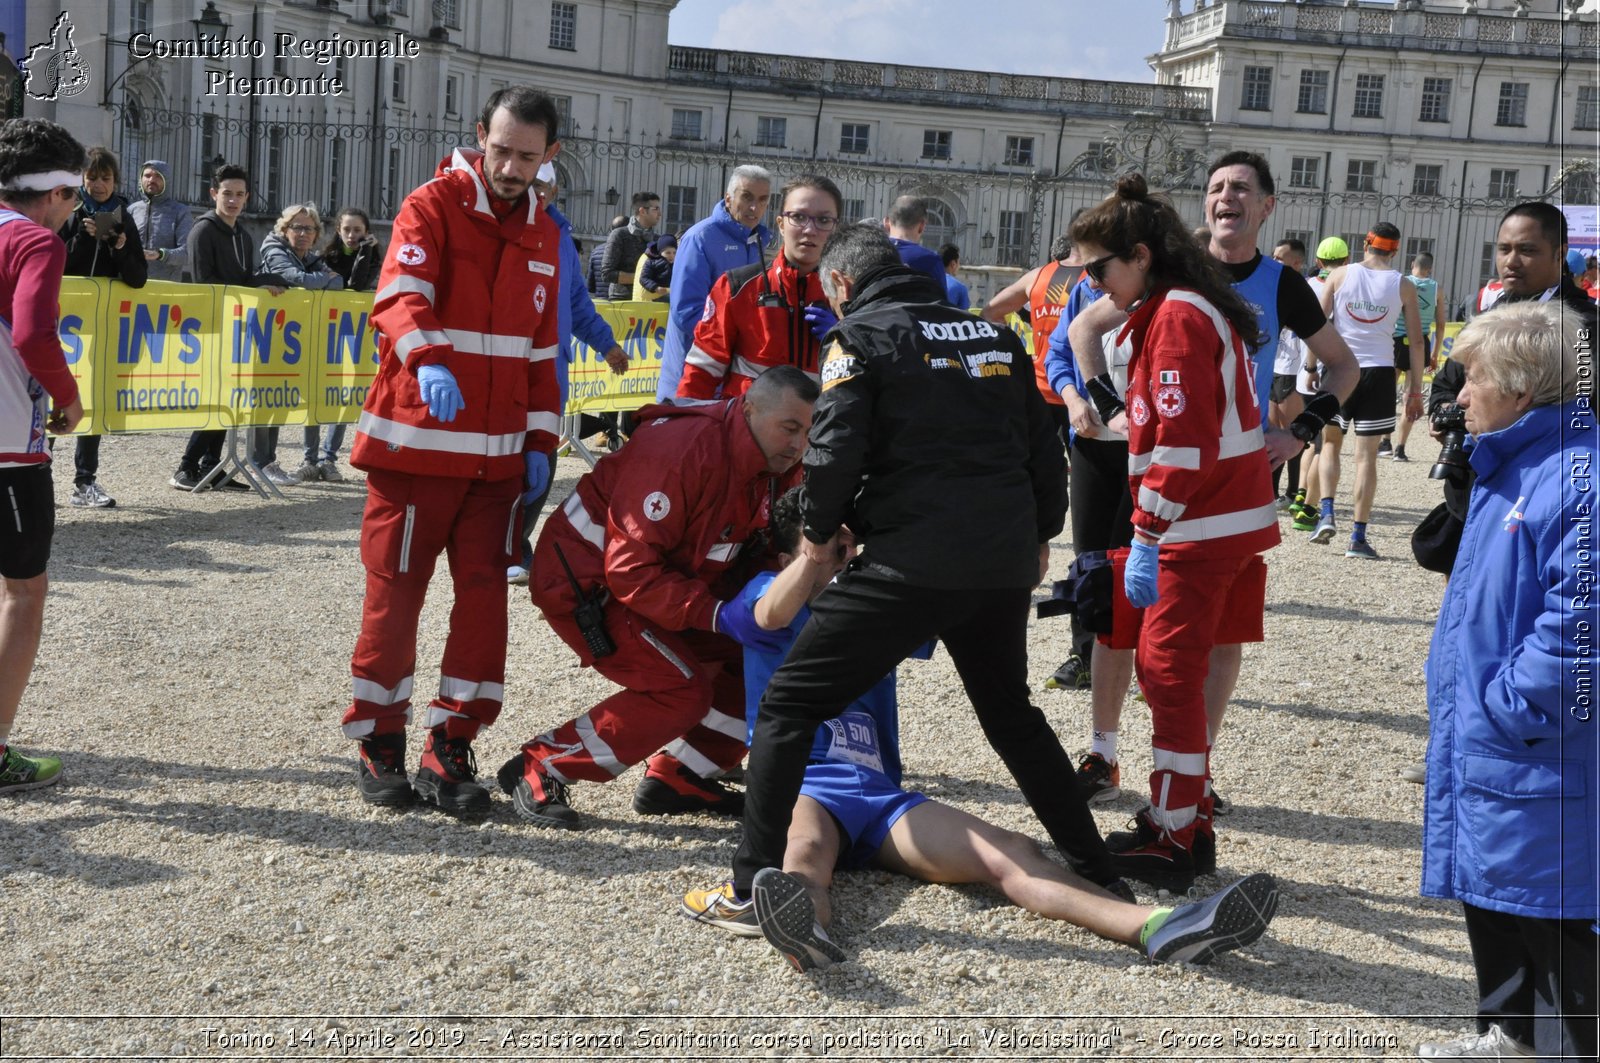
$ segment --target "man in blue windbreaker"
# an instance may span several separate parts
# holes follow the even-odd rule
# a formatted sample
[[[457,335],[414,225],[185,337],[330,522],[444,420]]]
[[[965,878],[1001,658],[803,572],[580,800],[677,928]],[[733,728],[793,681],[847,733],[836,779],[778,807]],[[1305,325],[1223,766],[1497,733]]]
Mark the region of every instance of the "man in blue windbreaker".
[[[564,411],[569,393],[569,367],[574,359],[573,336],[601,353],[614,373],[625,373],[628,368],[628,358],[609,325],[597,312],[588,290],[584,265],[572,237],[570,222],[555,206],[558,190],[554,165],[547,162],[538,172],[534,184],[543,202],[545,212],[561,231],[560,243],[558,321],[559,345],[556,366],[561,405]],[[508,568],[507,577],[510,584],[525,585],[528,581],[532,555],[531,538],[533,529],[554,482],[556,454],[553,450],[548,456],[550,471],[544,492],[523,501],[521,562]]]
[[[693,225],[679,239],[670,297],[670,308],[656,401],[670,403],[676,395],[697,322],[711,311],[708,300],[712,286],[724,273],[740,266],[765,261],[764,249],[773,237],[762,222],[771,196],[772,178],[768,171],[756,165],[741,165],[731,172],[724,197],[709,217]]]
[[[1449,1042],[1422,1044],[1420,1058],[1596,1058],[1598,825],[1600,814],[1600,723],[1595,710],[1596,633],[1600,623],[1595,594],[1596,432],[1593,352],[1586,336],[1594,321],[1555,301],[1508,304],[1476,319],[1458,336],[1451,356],[1465,367],[1466,383],[1458,397],[1472,441],[1469,461],[1475,473],[1465,525],[1432,640],[1426,669],[1429,725],[1421,893],[1462,902],[1478,985],[1477,1032]]]

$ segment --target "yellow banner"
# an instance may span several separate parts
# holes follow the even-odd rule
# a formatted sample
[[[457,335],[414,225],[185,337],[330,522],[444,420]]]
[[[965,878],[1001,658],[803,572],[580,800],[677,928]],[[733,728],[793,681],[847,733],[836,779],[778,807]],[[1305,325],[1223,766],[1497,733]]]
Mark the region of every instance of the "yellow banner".
[[[616,412],[630,412],[654,401],[659,380],[668,313],[667,304],[659,302],[599,302],[596,307],[629,357],[629,365],[626,374],[613,373],[600,353],[573,337],[574,360],[568,367],[569,392],[565,414]]]

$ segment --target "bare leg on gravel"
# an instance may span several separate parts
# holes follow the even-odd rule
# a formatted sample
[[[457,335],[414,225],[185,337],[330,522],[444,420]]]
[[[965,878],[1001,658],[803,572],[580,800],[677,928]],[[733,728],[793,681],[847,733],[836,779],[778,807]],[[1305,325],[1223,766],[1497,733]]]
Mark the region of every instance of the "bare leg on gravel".
[[[40,641],[48,582],[47,575],[42,574],[28,579],[5,578],[0,596],[0,745],[6,744],[22,695],[31,675]]]

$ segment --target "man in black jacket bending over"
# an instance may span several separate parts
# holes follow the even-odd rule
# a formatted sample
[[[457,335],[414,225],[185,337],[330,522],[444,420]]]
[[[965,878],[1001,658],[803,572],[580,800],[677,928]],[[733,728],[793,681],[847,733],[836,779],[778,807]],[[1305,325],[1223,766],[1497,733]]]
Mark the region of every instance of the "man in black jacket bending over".
[[[1080,876],[1124,894],[1087,807],[1070,782],[1074,768],[1041,711],[1028,701],[1026,635],[1031,592],[1047,570],[1049,541],[1063,529],[1068,485],[1059,438],[1035,384],[1030,357],[1015,334],[951,307],[934,281],[901,265],[897,252],[882,231],[859,225],[839,229],[818,265],[825,292],[842,319],[824,339],[822,388],[807,454],[801,550],[808,556],[833,556],[844,525],[864,543],[863,553],[812,603],[813,614],[761,700],[748,769],[743,839],[733,865],[737,898],[753,897],[763,932],[781,949],[808,952],[806,966],[842,956],[812,922],[810,902],[781,871],[791,817],[816,729],[877,683],[914,649],[936,637],[946,645],[991,746],[999,754],[1056,845]]]

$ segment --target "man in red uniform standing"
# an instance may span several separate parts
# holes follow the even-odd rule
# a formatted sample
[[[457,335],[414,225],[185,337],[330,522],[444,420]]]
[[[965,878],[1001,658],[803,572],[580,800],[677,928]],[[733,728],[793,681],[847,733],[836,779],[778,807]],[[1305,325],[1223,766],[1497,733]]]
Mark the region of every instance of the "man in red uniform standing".
[[[745,726],[741,639],[771,640],[746,611],[723,608],[766,557],[765,532],[775,500],[798,482],[819,385],[796,366],[776,366],[763,373],[737,398],[712,403],[646,408],[629,446],[603,458],[545,524],[534,553],[530,587],[534,603],[583,663],[625,688],[526,744],[499,771],[498,780],[522,817],[542,826],[579,830],[581,822],[569,802],[565,783],[580,780],[607,782],[648,757],[649,763],[633,802],[640,814],[742,813],[744,799],[712,778],[745,756]]]
[[[365,801],[396,807],[420,798],[454,814],[479,816],[489,809],[489,792],[477,782],[471,741],[501,710],[507,633],[505,572],[518,537],[519,495],[543,492],[549,477],[548,455],[557,441],[559,398],[556,371],[559,230],[529,191],[539,167],[558,153],[558,115],[551,97],[523,85],[491,94],[476,129],[480,150],[458,149],[440,165],[436,178],[413,191],[398,214],[376,294],[373,321],[380,334],[380,366],[358,424],[351,464],[368,472],[368,499],[362,523],[361,554],[368,573],[362,627],[353,656],[354,695],[342,721],[344,734],[361,742],[358,787]],[[424,718],[429,734],[413,789],[405,770],[405,734],[414,679],[418,617],[439,553],[447,552],[455,595],[438,688]]]

